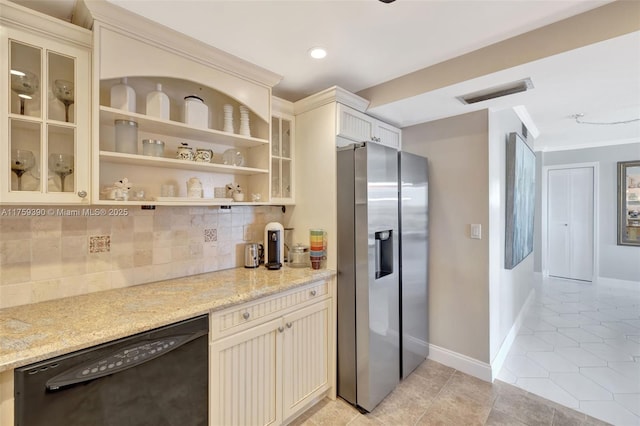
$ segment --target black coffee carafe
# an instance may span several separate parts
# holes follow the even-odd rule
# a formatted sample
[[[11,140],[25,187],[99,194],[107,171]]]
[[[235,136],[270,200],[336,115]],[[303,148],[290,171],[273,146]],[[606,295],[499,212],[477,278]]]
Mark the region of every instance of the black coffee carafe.
[[[267,258],[265,262],[266,269],[274,270],[279,270],[282,266],[282,254],[280,250],[280,243],[282,236],[280,230],[267,230]]]
[[[284,250],[284,228],[279,222],[270,222],[265,226],[264,237],[264,260],[266,269],[275,270],[281,269],[283,260]]]

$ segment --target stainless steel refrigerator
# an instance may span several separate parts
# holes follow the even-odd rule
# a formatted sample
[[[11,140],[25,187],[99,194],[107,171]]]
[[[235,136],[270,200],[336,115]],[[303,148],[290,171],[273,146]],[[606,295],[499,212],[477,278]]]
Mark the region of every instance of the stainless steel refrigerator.
[[[337,149],[338,254],[338,394],[347,401],[366,411],[370,411],[393,390],[402,376],[410,373],[427,356],[427,234],[426,158],[415,156],[407,159],[395,149],[368,142]],[[405,245],[401,245],[402,216],[407,235]],[[401,288],[401,270],[405,271],[407,288]],[[401,250],[408,263],[401,267]],[[412,299],[403,303],[401,298],[403,294]]]
[[[400,246],[400,261],[401,325],[401,347],[402,351],[401,368],[402,378],[406,378],[415,368],[423,362],[428,354],[428,164],[427,158],[401,151],[398,156],[399,162],[399,176]]]

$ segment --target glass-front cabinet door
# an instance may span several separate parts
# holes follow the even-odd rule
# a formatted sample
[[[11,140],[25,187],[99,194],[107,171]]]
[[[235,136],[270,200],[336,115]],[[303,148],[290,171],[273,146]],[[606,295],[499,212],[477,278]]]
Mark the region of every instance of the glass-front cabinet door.
[[[9,28],[2,33],[2,44],[8,48],[2,58],[2,82],[8,95],[2,107],[2,119],[6,124],[2,129],[0,144],[0,202],[32,204],[55,203],[73,204],[89,202],[90,130],[90,49],[76,44],[66,43],[59,39],[50,39],[23,29]]]
[[[272,116],[271,161],[271,201],[276,203],[280,202],[285,203],[293,203],[293,197],[293,117],[285,115]]]

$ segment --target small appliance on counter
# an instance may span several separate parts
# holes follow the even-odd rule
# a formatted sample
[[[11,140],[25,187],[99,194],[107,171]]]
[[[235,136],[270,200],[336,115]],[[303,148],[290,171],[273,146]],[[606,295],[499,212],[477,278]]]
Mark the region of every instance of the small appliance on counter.
[[[258,243],[245,243],[244,262],[244,268],[257,268],[261,262],[263,254],[263,245]]]
[[[270,222],[265,227],[264,235],[265,267],[271,270],[276,270],[281,269],[284,250],[284,228],[279,222]]]

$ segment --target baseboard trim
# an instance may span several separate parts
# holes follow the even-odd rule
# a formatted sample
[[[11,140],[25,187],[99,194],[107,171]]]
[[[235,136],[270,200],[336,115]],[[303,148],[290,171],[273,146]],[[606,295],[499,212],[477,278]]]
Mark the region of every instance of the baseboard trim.
[[[524,314],[535,299],[535,288],[532,288],[512,327],[503,342],[496,356],[491,364],[488,364],[467,356],[433,344],[429,344],[429,354],[428,358],[445,365],[488,382],[493,382],[501,369],[524,320]]]
[[[597,277],[595,284],[600,285],[604,285],[618,288],[633,289],[640,289],[640,281],[623,280],[611,278],[603,277]]]
[[[516,338],[524,320],[524,314],[535,299],[535,288],[532,288],[515,321],[497,353],[491,364],[492,377],[491,381],[495,380],[500,371],[503,366],[509,351],[510,350],[515,339]]]
[[[462,354],[437,346],[433,344],[429,344],[429,354],[428,359],[435,361],[488,382],[492,382],[491,366],[488,364]]]

